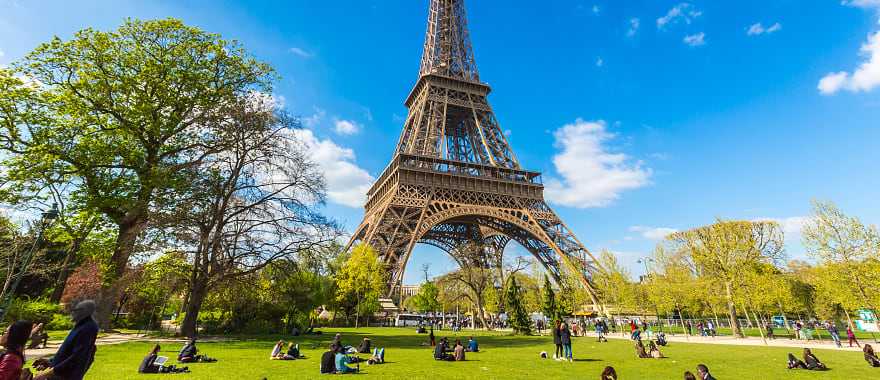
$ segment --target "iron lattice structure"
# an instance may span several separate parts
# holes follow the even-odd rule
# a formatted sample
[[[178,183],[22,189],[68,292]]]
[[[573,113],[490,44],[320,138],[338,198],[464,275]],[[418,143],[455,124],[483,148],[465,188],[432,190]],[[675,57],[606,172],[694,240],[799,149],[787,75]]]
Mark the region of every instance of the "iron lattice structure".
[[[364,240],[377,250],[390,271],[389,297],[399,288],[408,259],[415,244],[422,243],[439,247],[457,260],[460,265],[489,265],[489,257],[477,258],[461,253],[467,244],[477,243],[487,247],[486,252],[499,255],[509,241],[514,240],[531,252],[556,280],[560,280],[561,265],[566,265],[577,273],[591,296],[595,305],[599,305],[591,279],[597,268],[595,259],[543,199],[543,188],[539,173],[522,169],[510,147],[487,99],[491,87],[480,81],[469,37],[463,0],[431,0],[426,37],[418,81],[404,103],[409,111],[392,161],[368,192],[364,218],[346,248]]]

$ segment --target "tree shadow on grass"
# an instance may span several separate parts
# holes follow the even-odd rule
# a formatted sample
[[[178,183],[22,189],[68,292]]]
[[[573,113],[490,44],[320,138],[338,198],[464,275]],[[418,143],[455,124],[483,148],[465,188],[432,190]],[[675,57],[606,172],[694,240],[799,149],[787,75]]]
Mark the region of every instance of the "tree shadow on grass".
[[[573,359],[574,362],[596,362],[603,361],[602,359],[586,358],[579,358],[577,359]]]

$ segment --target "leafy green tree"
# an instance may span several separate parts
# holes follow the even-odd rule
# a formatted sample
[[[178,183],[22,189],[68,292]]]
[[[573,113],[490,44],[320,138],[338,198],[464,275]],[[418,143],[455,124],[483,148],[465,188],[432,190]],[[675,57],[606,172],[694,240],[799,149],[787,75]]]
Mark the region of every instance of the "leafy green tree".
[[[880,235],[875,226],[864,225],[858,218],[847,216],[831,202],[813,202],[813,218],[803,229],[802,234],[804,245],[810,255],[820,261],[833,275],[826,278],[821,284],[837,291],[835,296],[830,293],[832,302],[839,304],[852,304],[853,300],[877,314],[880,303],[880,253]]]
[[[379,305],[378,299],[385,290],[386,286],[387,271],[379,259],[378,254],[373,248],[366,243],[362,243],[353,248],[351,256],[337,275],[335,280],[337,289],[336,300],[338,305],[342,305],[348,315],[353,308],[355,313],[355,325],[358,326],[360,315],[365,314],[370,314],[378,310]]]
[[[775,222],[725,221],[720,220],[711,225],[674,233],[665,238],[669,249],[675,252],[684,252],[698,276],[704,277],[720,285],[723,289],[733,333],[740,338],[744,336],[738,324],[734,293],[737,284],[742,273],[757,264],[778,262],[783,256],[784,248],[784,238],[780,226]]]
[[[558,307],[556,301],[556,296],[549,279],[549,278],[545,273],[544,278],[544,283],[542,297],[542,304],[541,308],[543,313],[547,318],[556,319],[558,318]]]
[[[515,332],[519,334],[530,335],[531,333],[531,320],[523,304],[522,297],[522,293],[515,276],[510,276],[508,280],[508,285],[506,293],[508,319],[509,323]]]
[[[419,312],[433,312],[439,310],[441,306],[439,298],[439,289],[435,283],[431,281],[427,281],[420,286],[419,291],[413,298],[413,305]]]
[[[179,191],[189,184],[190,169],[197,166],[207,157],[225,150],[225,133],[218,109],[254,89],[268,89],[272,71],[269,66],[254,59],[237,43],[186,25],[175,19],[145,21],[127,19],[117,30],[106,32],[84,28],[67,41],[56,38],[39,46],[12,67],[29,82],[11,80],[9,73],[0,75],[0,104],[13,106],[0,108],[0,141],[8,155],[3,163],[12,179],[22,181],[50,172],[64,173],[83,188],[78,193],[86,206],[103,214],[116,225],[117,235],[114,251],[108,263],[107,281],[99,301],[99,320],[105,328],[119,292],[113,285],[125,272],[138,239],[150,223],[152,206],[173,203]]]

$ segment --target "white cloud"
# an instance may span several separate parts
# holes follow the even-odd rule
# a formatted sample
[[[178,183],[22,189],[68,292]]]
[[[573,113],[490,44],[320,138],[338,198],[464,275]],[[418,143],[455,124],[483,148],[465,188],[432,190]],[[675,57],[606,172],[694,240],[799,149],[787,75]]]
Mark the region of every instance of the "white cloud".
[[[304,117],[302,119],[304,125],[309,128],[313,128],[317,126],[323,119],[326,115],[326,111],[318,107],[314,107],[314,112],[312,115]]]
[[[603,61],[602,57],[597,57],[595,64],[598,67],[602,67],[604,65],[604,61]]]
[[[0,58],[3,58],[5,56],[5,52],[1,49],[0,50]]]
[[[633,226],[629,228],[629,232],[634,232],[638,233],[643,237],[647,239],[654,240],[661,240],[665,238],[669,235],[678,231],[677,229],[662,227]]]
[[[705,45],[705,33],[703,32],[691,35],[688,35],[683,38],[683,42],[688,45],[693,47]]]
[[[587,122],[579,118],[575,122],[561,127],[554,132],[555,146],[562,151],[553,156],[553,161],[556,171],[562,178],[548,178],[545,189],[547,197],[552,203],[579,208],[600,207],[605,206],[619,198],[621,192],[642,187],[648,184],[652,171],[643,167],[640,161],[633,162],[626,154],[609,152],[605,144],[616,136],[607,130],[606,122],[602,121]]]
[[[702,15],[702,11],[696,10],[690,3],[680,3],[669,10],[666,15],[657,19],[656,22],[658,29],[662,29],[667,25],[678,23],[680,21],[690,24],[694,19]]]
[[[298,47],[291,47],[288,51],[300,57],[308,59],[314,57],[314,53],[310,52]]]
[[[592,10],[593,13],[598,15],[600,12],[600,7],[597,5],[593,5]]]
[[[374,180],[368,172],[355,164],[355,155],[352,149],[341,147],[329,139],[319,139],[310,129],[296,129],[295,133],[299,141],[304,144],[312,160],[324,173],[327,189],[327,195],[330,201],[342,205],[352,207],[363,207],[366,194]]]
[[[626,34],[628,37],[632,37],[636,35],[640,26],[640,19],[638,18],[631,18],[629,21],[630,26]]]
[[[361,127],[360,125],[353,121],[348,120],[336,119],[334,122],[334,128],[336,133],[342,135],[351,135],[356,134],[360,131]]]
[[[843,6],[844,5],[863,8],[876,8],[880,9],[880,0],[846,0],[842,1]]]
[[[780,23],[777,22],[770,26],[766,28],[760,23],[756,23],[750,26],[747,30],[747,35],[752,36],[764,34],[771,34],[778,31],[782,29],[782,27]]]
[[[851,73],[843,71],[828,74],[820,80],[817,87],[822,95],[830,95],[842,90],[846,90],[852,92],[866,92],[880,86],[880,31],[868,36],[867,42],[861,46],[860,53],[864,57],[864,61]]]

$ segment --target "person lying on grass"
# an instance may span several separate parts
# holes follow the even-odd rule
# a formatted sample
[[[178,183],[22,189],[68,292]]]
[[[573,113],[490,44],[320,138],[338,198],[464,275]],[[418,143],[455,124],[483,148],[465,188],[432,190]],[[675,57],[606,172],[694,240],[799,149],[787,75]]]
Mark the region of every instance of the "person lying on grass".
[[[653,358],[664,358],[663,354],[660,351],[653,341],[649,341],[649,355]]]
[[[865,344],[863,348],[864,357],[871,367],[880,367],[880,358],[878,358],[870,344]]]
[[[137,372],[144,374],[173,373],[184,373],[189,372],[188,367],[177,368],[175,365],[165,366],[164,363],[165,357],[162,361],[158,361],[159,357],[158,354],[162,348],[157,343],[150,352],[142,361]]]
[[[792,353],[789,353],[788,356],[788,364],[787,362],[788,369],[805,369],[807,368],[805,363],[801,360],[796,358]]]
[[[638,341],[635,341],[634,347],[639,358],[651,358],[650,354],[647,353],[644,346],[640,340],[636,340]]]
[[[284,340],[279,340],[275,345],[270,355],[270,360],[294,360],[300,357],[298,347],[292,341],[289,345],[287,351],[283,351],[284,344]]]
[[[803,354],[803,358],[806,365],[807,369],[812,370],[827,370],[827,367],[813,354],[809,348],[804,348]]]
[[[178,355],[178,361],[182,363],[189,363],[204,362],[202,363],[216,362],[217,360],[213,358],[203,355],[198,354],[198,350],[196,346],[196,338],[191,338],[184,346],[180,351]]]
[[[372,356],[367,360],[367,363],[372,365],[373,364],[383,364],[385,361],[384,355],[385,353],[385,349],[384,347],[382,348],[373,348]]]

